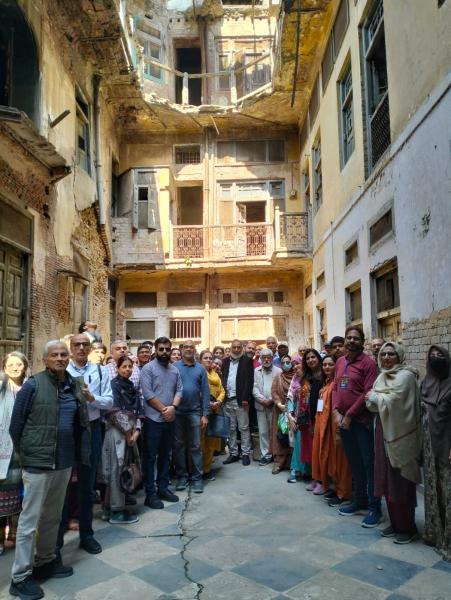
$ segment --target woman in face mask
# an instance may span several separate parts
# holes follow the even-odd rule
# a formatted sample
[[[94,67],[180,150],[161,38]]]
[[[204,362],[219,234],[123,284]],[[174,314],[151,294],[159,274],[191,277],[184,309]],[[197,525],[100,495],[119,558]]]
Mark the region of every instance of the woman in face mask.
[[[423,410],[423,425],[424,439],[423,443],[425,503],[425,519],[424,538],[427,544],[435,546],[446,560],[451,560],[451,360],[449,352],[445,348],[433,345],[429,350],[427,358],[426,375],[421,385],[421,395]]]
[[[290,356],[284,356],[281,362],[282,372],[276,375],[273,380],[271,391],[273,402],[273,409],[270,438],[269,453],[273,455],[274,465],[272,471],[273,474],[277,474],[284,469],[289,467],[291,459],[292,448],[290,446],[287,431],[282,431],[280,427],[282,424],[278,417],[287,413],[287,397],[291,382],[294,375],[294,366],[300,362],[296,357],[292,360]]]

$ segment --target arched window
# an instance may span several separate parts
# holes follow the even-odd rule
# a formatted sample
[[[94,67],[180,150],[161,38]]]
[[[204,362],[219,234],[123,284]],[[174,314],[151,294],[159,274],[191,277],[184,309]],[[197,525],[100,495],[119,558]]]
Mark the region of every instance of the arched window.
[[[2,16],[0,20],[0,105],[17,108],[25,113],[39,126],[39,70],[38,51],[33,32],[16,2],[8,2],[2,6]]]

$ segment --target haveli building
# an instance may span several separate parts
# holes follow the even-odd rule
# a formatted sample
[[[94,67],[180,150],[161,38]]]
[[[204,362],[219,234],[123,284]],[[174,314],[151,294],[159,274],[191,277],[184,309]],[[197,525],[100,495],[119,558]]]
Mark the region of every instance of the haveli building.
[[[0,350],[22,348],[37,359],[43,340],[71,332],[87,317],[96,320],[105,340],[126,335],[132,347],[142,340],[168,334],[175,342],[190,337],[205,347],[237,338],[263,340],[270,334],[289,339],[292,347],[304,341],[317,346],[351,322],[362,324],[368,337],[403,338],[412,359],[421,365],[429,342],[451,343],[450,263],[446,258],[448,229],[451,224],[449,140],[450,134],[450,5],[448,1],[396,0],[207,1],[93,0],[1,0],[0,54]]]

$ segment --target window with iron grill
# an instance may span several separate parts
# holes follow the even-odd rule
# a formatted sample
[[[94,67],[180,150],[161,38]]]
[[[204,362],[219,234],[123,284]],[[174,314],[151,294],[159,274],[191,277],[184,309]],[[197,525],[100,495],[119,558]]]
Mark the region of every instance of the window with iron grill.
[[[342,167],[346,164],[354,149],[354,134],[353,111],[353,97],[352,78],[351,63],[341,81],[339,82],[340,100],[341,126],[341,157]]]
[[[370,172],[389,146],[391,141],[390,130],[388,84],[383,11],[383,1],[379,0],[363,31],[363,35],[365,58],[365,85],[367,113],[367,136],[368,144],[367,148]]]
[[[180,146],[174,146],[175,160],[175,164],[198,164],[201,162],[200,155],[200,145],[184,145]]]
[[[190,339],[197,340],[201,339],[201,319],[179,319],[175,320],[169,320],[169,337],[172,339],[176,339],[183,340]]]
[[[321,141],[319,138],[315,145],[312,149],[313,169],[314,185],[314,203],[315,211],[318,211],[322,203],[322,176],[321,153]]]

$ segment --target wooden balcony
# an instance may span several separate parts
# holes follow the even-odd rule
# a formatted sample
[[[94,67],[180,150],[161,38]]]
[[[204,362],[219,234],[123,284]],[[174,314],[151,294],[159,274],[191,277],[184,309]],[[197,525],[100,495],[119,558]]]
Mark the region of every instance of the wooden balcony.
[[[230,225],[196,226],[171,226],[171,239],[170,260],[196,262],[250,261],[265,259],[270,262],[279,255],[292,257],[298,254],[304,256],[310,253],[311,248],[308,223],[308,213],[281,213],[276,209],[274,223],[254,223]]]

